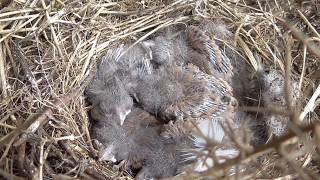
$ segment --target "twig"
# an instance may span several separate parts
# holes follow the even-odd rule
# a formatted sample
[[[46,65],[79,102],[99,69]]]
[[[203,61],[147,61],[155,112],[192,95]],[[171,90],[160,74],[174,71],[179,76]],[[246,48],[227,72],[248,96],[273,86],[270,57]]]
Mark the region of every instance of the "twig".
[[[0,43],[13,34],[17,31],[18,31],[23,28],[28,24],[35,20],[37,17],[32,17],[34,18],[31,18],[27,21],[20,25],[14,29],[9,33],[5,35],[0,39]]]
[[[25,142],[21,144],[18,148],[18,156],[17,154],[18,158],[17,156],[18,160],[16,161],[18,161],[18,165],[17,166],[19,170],[20,168],[21,173],[25,174],[27,173],[25,169],[25,156],[26,144]]]
[[[292,103],[291,86],[291,63],[292,59],[291,54],[291,49],[293,44],[293,40],[291,36],[289,34],[287,38],[286,52],[285,69],[285,84],[284,88],[285,92],[285,98],[287,109],[288,109],[290,113],[295,113],[293,112]]]
[[[0,86],[2,93],[2,98],[8,97],[7,96],[7,84],[6,79],[7,79],[6,77],[5,66],[6,68],[5,63],[6,61],[5,60],[4,49],[2,43],[0,43]]]
[[[24,178],[16,176],[12,174],[10,174],[6,172],[2,169],[0,167],[0,175],[7,179],[8,179],[12,180],[10,179],[18,180],[24,180]]]
[[[70,147],[68,143],[68,141],[59,141],[58,144],[73,158],[74,162],[78,162],[79,160],[79,159]]]
[[[18,128],[17,132],[21,132],[18,130],[27,131],[34,132],[42,125],[48,121],[48,117],[51,117],[53,114],[53,112],[51,108],[46,108],[43,112],[34,118],[30,118],[23,124],[21,128]],[[70,93],[65,95],[60,98],[58,98],[54,104],[55,107],[59,109],[60,107],[68,105],[71,101],[71,100],[80,95],[84,89],[88,84],[93,77],[93,75],[89,76],[88,76],[82,85]],[[20,138],[20,139],[16,141],[14,145],[17,146],[26,141],[26,138]]]
[[[49,7],[46,7],[45,1],[43,0],[41,0],[42,5],[45,10],[46,8],[45,15],[47,19],[48,26],[50,27],[51,33],[53,37],[54,43],[56,47],[58,50],[58,52],[61,58],[64,59],[65,56],[64,56],[60,47],[59,41],[55,31],[54,27],[52,26],[53,20],[54,19],[57,19],[61,17],[58,13],[53,17],[53,19],[50,16],[48,10]],[[64,13],[62,10],[60,13],[64,14]]]
[[[39,180],[42,180],[43,178],[43,168],[45,158],[44,160],[44,154],[43,156],[44,152],[44,147],[46,143],[46,140],[42,140],[42,142],[40,144],[40,150],[39,165]]]
[[[301,74],[299,82],[299,87],[298,85],[300,91],[302,86],[304,76],[306,69],[306,59],[307,49],[305,45],[303,48],[303,62],[302,67]]]
[[[1,164],[3,160],[4,160],[8,153],[16,137],[18,137],[18,133],[12,133],[8,134],[7,136],[5,136],[2,138],[1,139],[2,142],[7,142],[5,143],[0,143],[0,145],[6,145],[6,149],[4,150],[0,159],[0,164]]]
[[[278,149],[279,154],[288,162],[289,166],[291,166],[298,174],[301,178],[307,180],[311,180],[311,178],[308,174],[304,172],[304,168],[301,168],[296,165],[298,164],[296,164],[288,157],[288,153],[285,150],[283,146],[281,148],[281,145]]]
[[[320,95],[320,85],[318,85],[317,89],[315,91],[305,107],[302,113],[300,114],[299,119],[300,121],[304,121],[303,120],[308,113],[314,111],[314,110],[318,104],[316,102],[318,98]]]
[[[86,59],[82,68],[82,70],[80,78],[82,78],[88,73],[87,70],[88,66],[90,62],[90,60],[94,54],[96,50],[96,45],[100,35],[100,33],[97,33],[97,34],[92,44],[92,46],[90,50]]]
[[[28,15],[15,17],[7,18],[0,19],[0,22],[10,21],[24,19],[32,18],[36,18],[40,16],[40,14],[37,14],[33,15]]]
[[[37,95],[37,97],[41,99],[41,93],[38,87],[37,81],[36,80],[32,72],[29,68],[29,66],[27,63],[27,59],[22,52],[22,50],[19,46],[19,45],[12,41],[12,54],[13,58],[15,61],[20,63],[26,78],[31,84],[32,88],[34,89]]]
[[[245,53],[250,61],[252,66],[253,66],[256,71],[258,70],[258,64],[252,52],[248,46],[242,39],[241,37],[240,39],[240,35],[237,39],[237,42],[238,40],[240,46],[242,47],[245,52]]]
[[[280,18],[278,18],[281,23],[291,31],[292,35],[299,40],[308,48],[310,52],[319,58],[320,58],[320,52],[316,46],[311,42],[307,40],[310,38],[306,37],[305,36],[305,35],[295,27],[289,24],[288,23],[288,22]]]
[[[112,178],[108,177],[102,175],[92,168],[88,168],[85,170],[85,174],[86,173],[94,178],[98,180],[112,180]]]
[[[320,35],[314,27],[309,21],[303,14],[300,10],[297,10],[297,11],[300,16],[305,22],[315,35],[319,38],[320,38]]]

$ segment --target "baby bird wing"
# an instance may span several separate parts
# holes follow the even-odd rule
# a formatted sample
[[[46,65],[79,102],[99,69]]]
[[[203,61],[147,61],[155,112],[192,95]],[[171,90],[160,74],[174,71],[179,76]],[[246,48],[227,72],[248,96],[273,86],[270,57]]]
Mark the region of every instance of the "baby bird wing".
[[[204,62],[198,62],[200,61],[204,61],[204,58],[201,58],[198,54],[194,53],[195,58],[193,58],[192,63],[197,65],[202,64],[206,65],[209,67],[213,66],[214,70],[211,70],[210,73],[211,74],[221,75],[225,77],[231,78],[232,74],[232,66],[230,60],[226,55],[222,53],[220,49],[212,39],[203,32],[200,28],[193,26],[189,26],[187,30],[187,38],[189,41],[193,49],[194,49],[201,54],[203,54],[207,57],[206,60],[212,64],[208,66],[208,64]],[[199,69],[206,68],[208,68],[201,66],[203,67]],[[206,70],[205,72],[209,71],[210,70]]]

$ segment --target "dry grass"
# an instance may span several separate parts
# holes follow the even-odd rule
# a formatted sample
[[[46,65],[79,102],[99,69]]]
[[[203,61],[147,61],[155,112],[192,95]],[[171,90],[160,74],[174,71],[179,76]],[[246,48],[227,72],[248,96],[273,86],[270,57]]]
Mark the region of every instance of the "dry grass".
[[[125,0],[113,2],[103,1],[85,1],[7,0],[0,2],[0,77],[0,175],[8,179],[19,179],[27,177],[31,179],[67,179],[73,177],[85,179],[112,179],[116,177],[120,179],[130,179],[125,172],[114,171],[109,164],[95,161],[96,152],[93,148],[88,130],[89,124],[83,91],[101,54],[108,48],[125,41],[139,42],[163,27],[178,23],[196,24],[206,19],[213,20],[222,19],[234,34],[234,38],[231,42],[248,61],[253,68],[257,69],[260,61],[266,66],[273,66],[281,68],[289,81],[289,76],[299,80],[303,96],[301,103],[304,107],[301,114],[288,104],[286,115],[291,117],[291,133],[283,137],[274,139],[267,144],[242,153],[240,157],[221,164],[201,174],[189,174],[188,178],[195,177],[213,176],[217,178],[226,178],[226,170],[235,165],[251,163],[254,170],[244,175],[237,173],[233,176],[244,179],[261,178],[274,178],[293,179],[298,178],[311,179],[319,177],[319,165],[320,161],[319,150],[320,127],[317,121],[310,121],[317,118],[320,90],[319,82],[320,58],[319,48],[320,38],[320,4],[317,0],[297,1],[229,0],[225,1],[215,0],[149,0],[143,1]],[[256,156],[268,156],[262,165],[256,163]]]

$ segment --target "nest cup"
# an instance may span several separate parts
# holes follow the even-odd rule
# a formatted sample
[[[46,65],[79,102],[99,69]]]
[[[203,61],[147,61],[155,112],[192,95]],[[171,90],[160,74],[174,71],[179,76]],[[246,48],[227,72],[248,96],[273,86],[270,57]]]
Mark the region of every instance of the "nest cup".
[[[137,1],[127,0],[114,2],[104,1],[13,1],[7,0],[0,3],[0,153],[0,176],[7,179],[125,179],[133,179],[126,172],[114,168],[111,163],[97,161],[97,152],[93,147],[89,132],[90,124],[88,116],[88,107],[83,92],[93,75],[100,58],[106,51],[123,43],[141,41],[165,27],[175,24],[192,24],[202,26],[207,29],[211,37],[222,47],[228,47],[235,51],[254,72],[258,70],[261,64],[266,68],[275,68],[283,74],[286,81],[295,79],[303,95],[300,100],[301,110],[286,104],[277,109],[243,108],[247,111],[275,113],[289,118],[288,134],[281,137],[271,137],[267,143],[247,149],[240,145],[241,152],[239,157],[222,163],[202,173],[187,173],[179,177],[187,179],[206,177],[220,179],[230,175],[245,179],[258,178],[291,178],[316,179],[319,174],[319,163],[318,146],[319,130],[317,122],[319,109],[317,109],[319,92],[319,32],[319,16],[317,12],[318,2],[310,1],[303,2],[229,1],[182,0],[176,1]],[[214,26],[224,25],[227,29],[226,34],[216,34],[210,24]],[[231,169],[243,165],[248,165],[245,173],[227,173]],[[288,87],[286,93],[293,93]]]

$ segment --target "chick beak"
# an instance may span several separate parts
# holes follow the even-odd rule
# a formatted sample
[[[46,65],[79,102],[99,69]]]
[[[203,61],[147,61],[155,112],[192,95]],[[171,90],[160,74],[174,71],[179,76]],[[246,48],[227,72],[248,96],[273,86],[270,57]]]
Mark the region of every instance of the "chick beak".
[[[116,159],[113,155],[110,160],[110,161],[114,163],[118,161]]]
[[[118,161],[116,160],[115,156],[110,156],[112,157],[107,158],[103,156],[99,158],[99,161],[106,161],[104,160],[109,161],[110,161],[114,163]]]
[[[101,158],[100,156],[99,161],[106,161],[104,160],[109,161],[114,162],[114,163],[118,161],[116,159],[112,152],[114,151],[114,149],[113,145],[111,145],[109,146],[105,149],[104,150],[102,155],[101,153]]]
[[[122,111],[119,115],[120,119],[120,125],[122,126],[123,125],[127,115],[131,112],[131,109],[127,110],[123,112]]]

